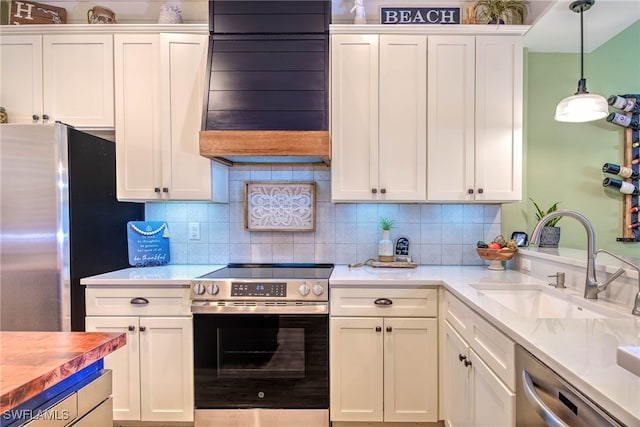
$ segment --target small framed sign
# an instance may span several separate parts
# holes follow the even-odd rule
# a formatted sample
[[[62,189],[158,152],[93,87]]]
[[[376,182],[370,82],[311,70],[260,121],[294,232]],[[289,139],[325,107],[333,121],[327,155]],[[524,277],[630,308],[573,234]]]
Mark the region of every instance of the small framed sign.
[[[155,266],[167,264],[170,260],[169,245],[169,230],[166,222],[142,221],[128,221],[127,226],[129,265],[137,267]]]
[[[460,24],[460,7],[381,7],[380,12],[380,20],[381,24]]]
[[[23,0],[12,0],[10,6],[9,24],[14,25],[37,24],[65,24],[67,15],[65,8],[58,7],[36,2]]]
[[[315,217],[316,189],[315,182],[246,182],[245,187],[244,220],[245,230],[250,231],[315,231]]]

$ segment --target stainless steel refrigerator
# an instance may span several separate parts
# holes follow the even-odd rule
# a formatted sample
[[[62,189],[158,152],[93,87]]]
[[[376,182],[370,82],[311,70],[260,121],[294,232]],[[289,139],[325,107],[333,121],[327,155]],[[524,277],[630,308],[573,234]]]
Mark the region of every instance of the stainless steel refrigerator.
[[[123,203],[116,200],[115,143],[61,124],[51,124],[0,124],[0,330],[83,331],[85,315],[84,289],[80,284],[80,278],[128,267],[126,221],[144,219],[144,203]]]

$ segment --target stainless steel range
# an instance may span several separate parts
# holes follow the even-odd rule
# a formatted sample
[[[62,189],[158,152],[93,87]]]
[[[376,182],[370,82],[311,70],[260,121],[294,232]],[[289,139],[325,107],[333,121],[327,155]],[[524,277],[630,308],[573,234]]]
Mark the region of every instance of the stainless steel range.
[[[231,264],[226,267],[193,280],[191,286],[191,300],[194,322],[195,426],[224,425],[229,427],[242,426],[328,426],[329,390],[328,381],[328,309],[329,277],[333,268],[332,264]]]

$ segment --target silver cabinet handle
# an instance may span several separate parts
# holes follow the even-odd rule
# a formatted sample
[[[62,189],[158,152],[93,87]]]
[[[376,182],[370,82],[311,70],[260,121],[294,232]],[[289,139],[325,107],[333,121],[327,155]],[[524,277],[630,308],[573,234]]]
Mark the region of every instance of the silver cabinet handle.
[[[137,297],[132,299],[131,299],[130,303],[134,305],[144,305],[149,304],[149,300],[145,298],[141,297]]]
[[[387,298],[379,298],[374,301],[375,306],[376,305],[385,305],[383,306],[391,305],[393,304],[392,300],[391,300]]]
[[[524,369],[522,370],[523,388],[525,396],[534,408],[537,413],[539,414],[549,427],[569,427],[569,425],[565,423],[555,414],[549,408],[535,391],[535,387],[528,372]]]

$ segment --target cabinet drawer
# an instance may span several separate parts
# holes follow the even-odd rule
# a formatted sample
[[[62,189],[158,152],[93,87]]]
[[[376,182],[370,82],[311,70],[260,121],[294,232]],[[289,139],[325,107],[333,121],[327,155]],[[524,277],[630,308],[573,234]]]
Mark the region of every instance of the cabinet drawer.
[[[87,316],[103,315],[112,316],[116,315],[139,316],[160,315],[164,316],[181,315],[190,315],[189,288],[169,288],[165,289],[153,288],[87,288],[86,293],[86,312]]]
[[[97,407],[73,425],[75,427],[84,427],[107,426],[111,426],[113,422],[113,398],[109,397]]]
[[[437,317],[437,289],[378,289],[364,288],[348,289],[338,288],[330,290],[330,315],[335,316],[371,316],[394,317]]]
[[[78,399],[78,416],[82,417],[104,401],[112,394],[112,371],[107,369],[103,371],[101,376],[77,391]]]
[[[59,427],[66,426],[70,422],[77,418],[77,394],[73,393],[68,397],[47,409],[43,413],[37,414],[37,418],[25,424],[25,426],[32,427]]]
[[[469,341],[471,347],[493,371],[512,391],[515,390],[515,343],[475,313],[473,313],[473,324]]]
[[[459,300],[449,293],[444,291],[443,306],[443,311],[442,315],[444,319],[448,321],[455,330],[463,337],[468,340],[470,333],[473,312]]]
[[[466,341],[470,347],[474,350],[493,371],[511,390],[515,390],[515,343],[505,335],[458,299],[446,291],[443,303],[443,316]]]

